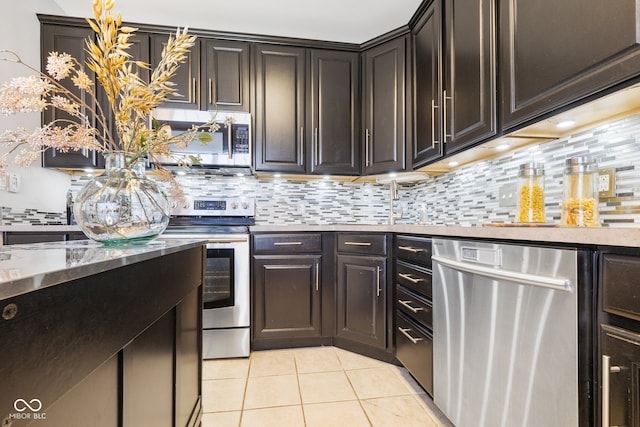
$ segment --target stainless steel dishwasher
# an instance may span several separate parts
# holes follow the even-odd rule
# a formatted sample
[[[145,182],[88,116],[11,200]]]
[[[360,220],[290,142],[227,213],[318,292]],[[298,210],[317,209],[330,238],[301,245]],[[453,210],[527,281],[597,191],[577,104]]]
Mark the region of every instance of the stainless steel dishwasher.
[[[433,239],[434,372],[434,402],[457,427],[557,426],[570,427],[579,425],[578,366],[578,250],[558,249],[442,239]]]

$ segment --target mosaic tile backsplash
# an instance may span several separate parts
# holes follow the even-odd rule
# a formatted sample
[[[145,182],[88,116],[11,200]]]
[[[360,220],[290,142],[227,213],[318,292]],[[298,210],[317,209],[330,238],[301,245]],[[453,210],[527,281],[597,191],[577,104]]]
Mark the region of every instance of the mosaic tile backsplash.
[[[640,171],[635,168],[640,162],[640,114],[584,132],[517,151],[498,158],[474,164],[437,177],[431,177],[417,184],[399,185],[400,200],[394,202],[397,211],[403,207],[404,215],[397,223],[418,223],[454,225],[479,225],[490,222],[513,222],[515,218],[515,207],[499,207],[499,188],[506,184],[516,184],[519,164],[529,161],[544,162],[546,174],[545,202],[547,222],[559,222],[564,164],[566,158],[583,155],[592,155],[598,162],[599,167],[615,169],[615,196],[600,200],[600,214],[603,225],[614,227],[640,226]],[[319,180],[315,181],[265,180],[252,177],[238,178],[226,178],[189,175],[178,178],[188,194],[195,196],[250,196],[256,198],[256,223],[260,225],[279,224],[379,224],[389,222],[389,189],[387,185]],[[1,224],[59,224],[64,222],[65,214],[14,210],[1,208]],[[73,176],[71,190],[75,194],[88,178]]]

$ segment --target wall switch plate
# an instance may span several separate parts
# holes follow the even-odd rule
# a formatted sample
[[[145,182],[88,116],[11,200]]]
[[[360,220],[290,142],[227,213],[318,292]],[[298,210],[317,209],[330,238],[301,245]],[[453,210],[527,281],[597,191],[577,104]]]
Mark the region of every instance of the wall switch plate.
[[[615,169],[600,169],[599,174],[598,185],[599,197],[603,198],[614,197],[615,195]]]
[[[20,188],[20,177],[21,176],[16,173],[10,173],[8,177],[8,191],[12,193],[15,193],[19,192]]]
[[[517,206],[517,184],[513,183],[502,185],[499,189],[499,207],[513,207]]]

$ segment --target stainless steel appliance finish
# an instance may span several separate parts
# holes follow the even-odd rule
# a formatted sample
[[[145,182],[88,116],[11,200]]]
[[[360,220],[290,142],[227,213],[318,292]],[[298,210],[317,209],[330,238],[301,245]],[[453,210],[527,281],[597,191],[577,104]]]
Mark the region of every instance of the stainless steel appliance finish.
[[[441,239],[433,239],[434,371],[434,402],[457,427],[557,426],[570,427],[579,424],[578,369],[578,328],[577,251],[568,249],[557,249]]]
[[[251,114],[244,112],[207,111],[176,109],[155,109],[153,115],[162,125],[168,125],[173,133],[179,133],[190,128],[194,125],[201,125],[215,119],[220,128],[214,132],[209,132],[212,140],[205,145],[196,139],[185,147],[170,146],[172,157],[161,157],[157,159],[161,164],[170,166],[180,164],[180,159],[184,159],[194,155],[200,159],[200,163],[194,166],[200,169],[205,168],[220,168],[232,171],[250,171],[252,159],[251,139]]]
[[[188,200],[184,205],[174,206],[171,221],[163,237],[192,238],[205,240],[207,253],[203,305],[203,359],[211,359],[250,356],[250,250],[248,226],[254,223],[255,201],[251,198],[224,198],[212,199],[197,198]]]

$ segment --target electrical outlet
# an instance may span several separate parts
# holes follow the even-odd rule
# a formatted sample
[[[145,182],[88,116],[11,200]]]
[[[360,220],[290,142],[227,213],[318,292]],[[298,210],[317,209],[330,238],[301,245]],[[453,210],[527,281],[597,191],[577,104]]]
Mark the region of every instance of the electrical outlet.
[[[8,177],[8,183],[7,187],[8,191],[12,193],[16,193],[20,191],[20,177],[21,176],[16,173],[10,173]]]
[[[599,197],[604,198],[611,197],[615,197],[615,169],[600,169],[599,172],[598,185]]]
[[[513,207],[517,205],[517,186],[515,183],[502,185],[499,189],[499,207]]]

